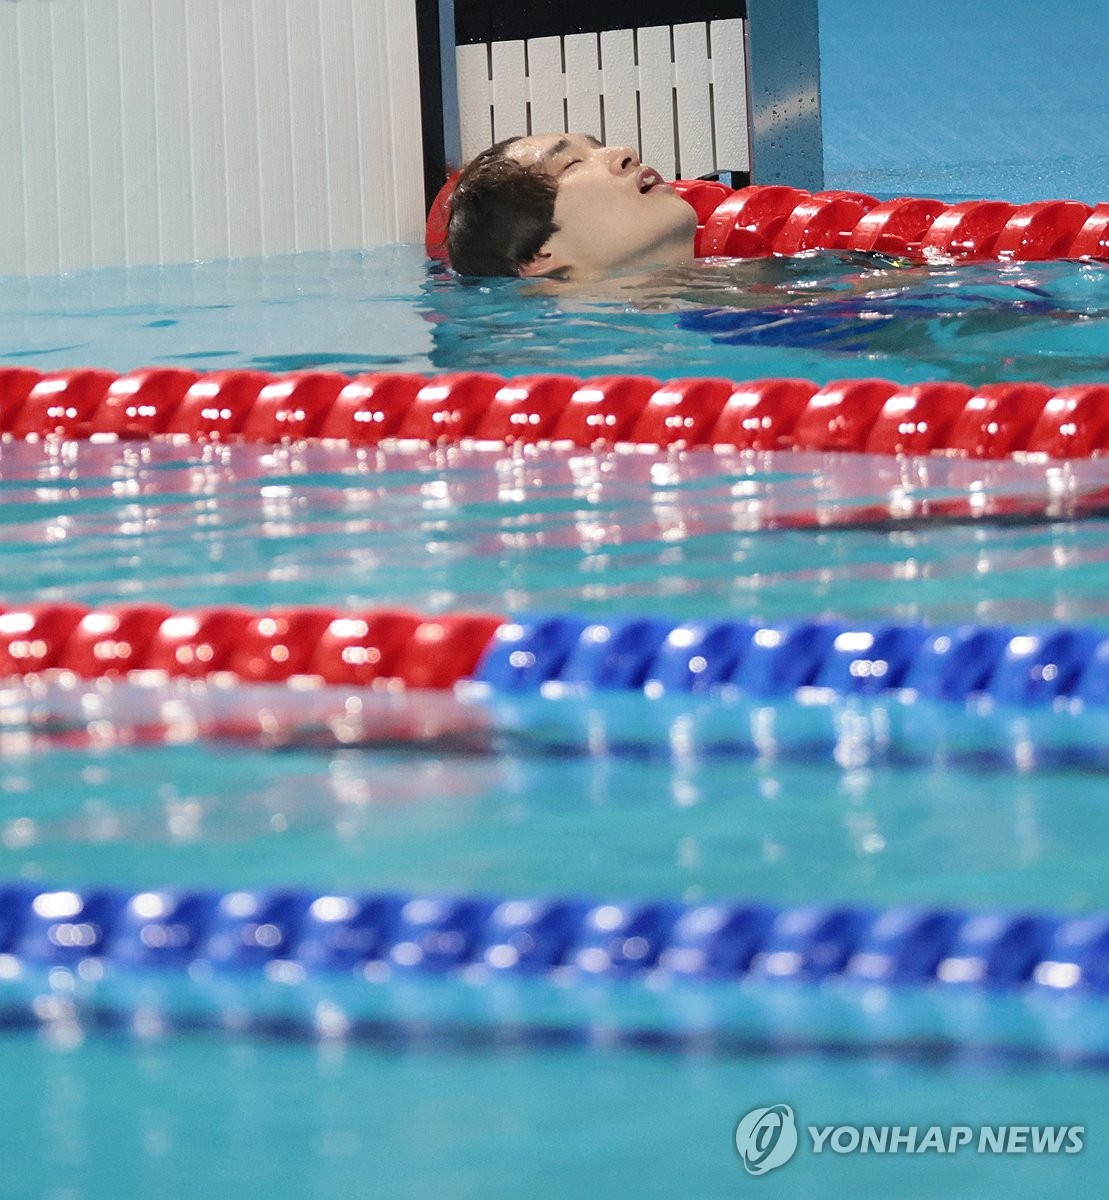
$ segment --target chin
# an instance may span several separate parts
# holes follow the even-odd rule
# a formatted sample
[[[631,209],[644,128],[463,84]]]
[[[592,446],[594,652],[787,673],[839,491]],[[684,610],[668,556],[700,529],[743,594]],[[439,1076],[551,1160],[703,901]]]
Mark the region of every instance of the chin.
[[[668,211],[667,227],[676,236],[687,234],[692,237],[697,229],[698,221],[696,212],[691,205],[668,187],[659,187],[651,191],[648,196],[658,198],[655,202],[659,207],[656,218],[660,218],[663,207]]]
[[[690,257],[692,257],[693,243],[698,226],[697,214],[685,201],[676,196],[675,198],[681,206],[681,210],[676,210],[668,231],[671,239],[678,242],[688,241]]]
[[[698,216],[693,207],[675,193],[672,193],[675,199],[681,206],[684,211],[678,217],[682,231],[687,233],[692,237],[696,232],[698,225]]]

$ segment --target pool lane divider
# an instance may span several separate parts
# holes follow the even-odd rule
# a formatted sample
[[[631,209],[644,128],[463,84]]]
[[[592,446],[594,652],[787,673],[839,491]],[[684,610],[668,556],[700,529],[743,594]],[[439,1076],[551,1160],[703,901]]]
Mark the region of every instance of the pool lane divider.
[[[0,955],[7,956],[0,977],[10,979],[19,963],[75,968],[87,958],[131,968],[185,970],[200,960],[216,968],[260,971],[275,963],[299,964],[304,970],[355,972],[372,979],[384,970],[440,972],[479,967],[491,973],[540,974],[568,968],[586,976],[624,978],[654,970],[685,979],[730,980],[749,975],[816,983],[834,976],[867,984],[961,986],[984,988],[1036,987],[1109,995],[1109,913],[1064,917],[1022,912],[968,912],[916,906],[884,908],[830,904],[783,907],[762,903],[601,902],[590,898],[510,898],[372,893],[322,895],[294,888],[218,891],[173,888],[132,892],[120,888],[50,889],[23,881],[0,885]]]
[[[921,261],[1040,261],[1060,259],[1109,259],[1109,203],[1092,206],[1077,201],[1053,200],[1014,204],[998,200],[970,200],[952,204],[922,197],[900,197],[882,202],[865,193],[832,190],[813,193],[785,186],[754,185],[733,191],[718,183],[679,180],[671,185],[699,214],[694,252],[700,257],[765,257],[773,254],[790,256],[817,249],[878,252]]]
[[[1109,990],[1109,912],[1062,916],[1038,912],[820,903],[784,907],[760,901],[700,903],[379,892],[322,894],[296,888],[227,891],[93,887],[77,891],[14,881],[0,886],[0,1024],[20,1026],[126,1028],[147,1035],[214,1026],[238,1032],[298,1032],[339,1039],[392,1030],[504,1032],[508,1042],[561,1041],[576,1031],[585,1043],[661,1045],[687,1035],[735,1036],[739,1050],[759,1043],[778,1052],[826,1045],[855,1051],[887,1045],[956,1051],[980,1046],[1013,1056],[1041,1054],[1104,1066],[1109,1043],[1103,1010]]]
[[[675,180],[669,185],[695,209],[699,220],[693,249],[698,257],[749,257],[790,256],[812,250],[873,251],[922,261],[1040,261],[1056,259],[1109,259],[1109,202],[1091,206],[1077,201],[1051,200],[1021,204],[979,199],[950,204],[932,198],[900,197],[883,202],[865,193],[837,190],[812,192],[781,185],[753,185],[735,190],[715,181]],[[445,259],[449,201],[457,175],[445,183],[434,203],[427,222],[425,244],[431,258]]]
[[[507,378],[480,371],[431,376],[381,372],[353,377],[334,372],[306,372],[275,376],[248,369],[201,374],[180,368],[143,368],[123,375],[92,368],[43,373],[27,368],[0,368],[0,434],[6,439],[172,440],[280,445],[315,439],[366,448],[400,443],[446,446],[468,443],[514,446],[545,444],[590,450],[626,446],[659,451],[713,447],[726,450],[843,452],[901,456],[943,454],[983,460],[1030,454],[1058,460],[1086,458],[1109,451],[1109,383],[1054,387],[1030,381],[973,386],[947,380],[902,386],[881,378],[843,379],[823,385],[788,377],[740,382],[710,377],[662,382],[646,376],[613,375],[582,379],[560,374]]]
[[[388,691],[453,691],[473,700],[527,695],[573,700],[599,693],[638,693],[649,699],[727,692],[760,699],[788,699],[803,691],[833,698],[889,696],[957,704],[979,697],[1004,706],[1109,705],[1109,632],[1091,627],[952,625],[802,619],[769,624],[742,620],[677,620],[661,617],[544,614],[509,617],[466,613],[423,615],[404,609],[338,610],[316,607],[265,610],[217,607],[178,612],[154,603],[92,609],[71,602],[0,606],[0,682],[79,680],[160,684],[176,680],[239,684],[364,688]]]

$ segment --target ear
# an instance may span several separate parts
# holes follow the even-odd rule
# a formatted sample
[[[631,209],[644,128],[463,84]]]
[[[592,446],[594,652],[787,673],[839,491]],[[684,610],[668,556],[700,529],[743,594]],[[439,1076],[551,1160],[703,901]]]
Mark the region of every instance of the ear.
[[[570,264],[561,256],[551,250],[543,249],[533,259],[520,265],[518,273],[521,278],[532,278],[549,277],[567,269]]]

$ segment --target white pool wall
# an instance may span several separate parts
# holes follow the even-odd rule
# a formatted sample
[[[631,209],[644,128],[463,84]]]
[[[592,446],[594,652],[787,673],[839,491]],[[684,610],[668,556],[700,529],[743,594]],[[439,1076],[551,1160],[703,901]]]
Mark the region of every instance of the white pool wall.
[[[44,275],[92,267],[161,264],[422,241],[423,191],[415,14],[413,0],[0,0],[0,275]]]

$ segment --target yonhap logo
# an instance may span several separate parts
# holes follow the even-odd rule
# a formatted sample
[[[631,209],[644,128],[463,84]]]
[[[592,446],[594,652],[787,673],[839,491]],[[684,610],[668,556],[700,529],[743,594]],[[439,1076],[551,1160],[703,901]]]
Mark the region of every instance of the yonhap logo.
[[[749,1175],[761,1176],[790,1162],[807,1132],[809,1156],[818,1161],[829,1151],[835,1156],[863,1154],[954,1157],[962,1152],[989,1155],[1071,1155],[1083,1152],[1087,1132],[1084,1125],[1044,1126],[1022,1125],[977,1126],[961,1125],[858,1125],[838,1124],[797,1126],[794,1110],[788,1105],[780,1103],[754,1108],[739,1120],[734,1133],[735,1147]]]
[[[791,1159],[797,1149],[798,1137],[794,1113],[790,1106],[782,1104],[752,1109],[738,1123],[735,1133],[735,1145],[746,1170],[752,1175],[759,1176],[785,1164]]]

